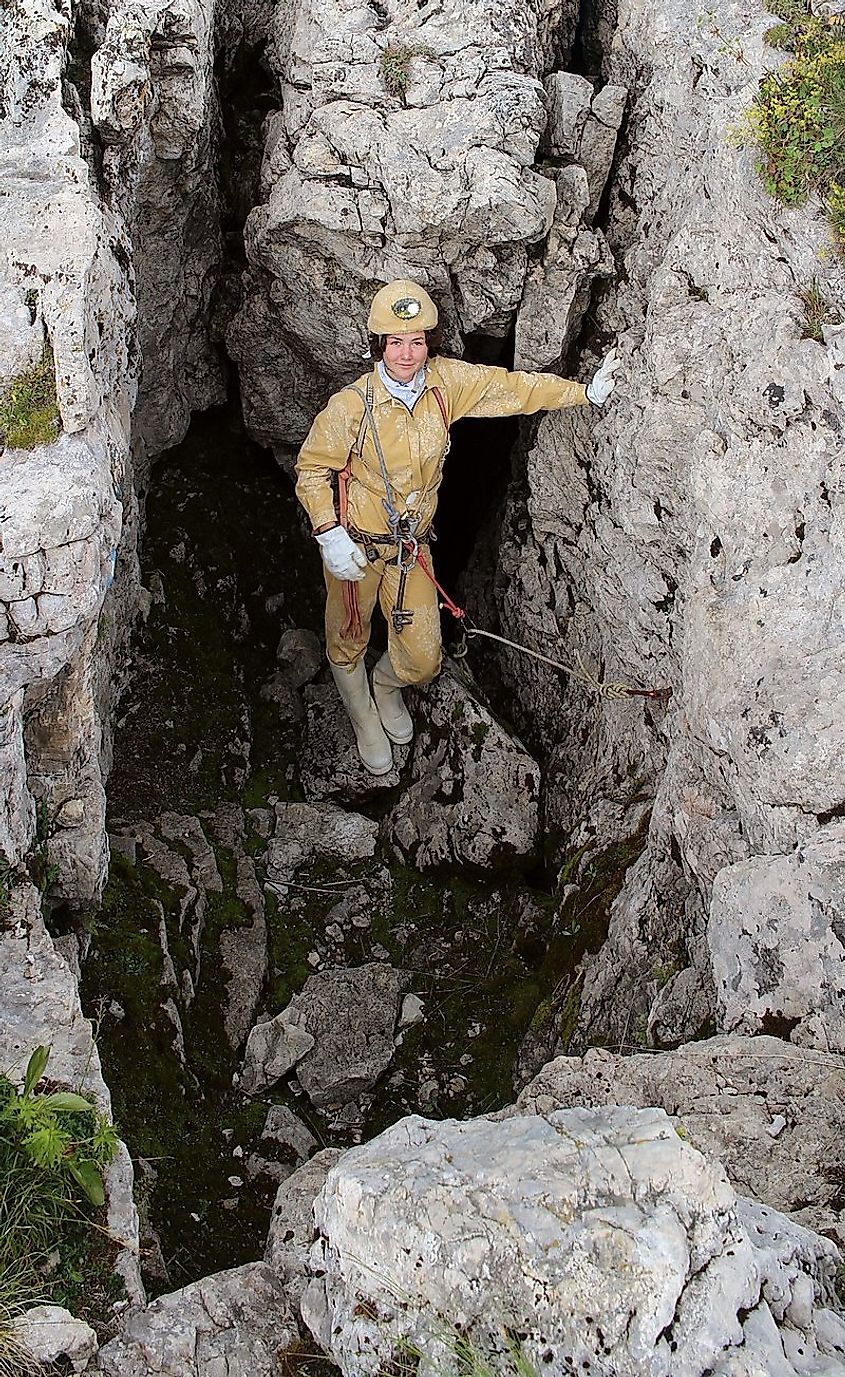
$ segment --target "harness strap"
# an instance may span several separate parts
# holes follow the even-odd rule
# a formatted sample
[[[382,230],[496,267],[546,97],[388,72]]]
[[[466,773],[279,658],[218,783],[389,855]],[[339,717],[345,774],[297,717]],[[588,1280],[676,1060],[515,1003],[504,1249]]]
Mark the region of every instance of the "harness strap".
[[[363,399],[364,410],[353,453],[360,459],[367,427],[371,431],[385,489],[384,505],[391,535],[384,536],[350,530],[350,534],[372,545],[396,545],[400,577],[396,601],[391,614],[394,631],[398,634],[413,620],[413,611],[405,608],[404,603],[408,573],[419,559],[426,573],[453,609],[454,605],[436,582],[419,554],[419,546],[429,534],[419,537],[409,533],[408,518],[400,515],[393,500],[393,491],[372,408],[372,383],[368,376],[364,392],[353,383],[347,388]],[[340,636],[358,638],[363,633],[357,583],[345,581],[343,593],[346,617]],[[352,453],[338,477],[338,520],[348,530],[348,516],[347,486],[351,475],[352,457]],[[444,458],[449,451],[451,441],[447,408],[441,390],[435,385],[432,389],[447,436]]]

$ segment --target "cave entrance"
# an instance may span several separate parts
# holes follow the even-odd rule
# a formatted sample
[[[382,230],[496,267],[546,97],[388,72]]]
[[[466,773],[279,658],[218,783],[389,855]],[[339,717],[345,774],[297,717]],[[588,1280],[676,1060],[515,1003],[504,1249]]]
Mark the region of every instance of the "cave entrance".
[[[437,539],[434,555],[438,579],[454,599],[466,595],[468,577],[474,565],[479,539],[489,539],[495,532],[512,476],[511,457],[518,433],[519,419],[507,418],[461,420],[452,427],[450,453],[446,462],[435,524]],[[490,364],[513,368],[514,339],[512,334],[503,340],[479,335],[468,337],[464,357],[469,362]],[[455,635],[454,619],[444,613],[444,634],[447,641]],[[495,567],[495,561],[486,556],[480,561],[485,568]]]

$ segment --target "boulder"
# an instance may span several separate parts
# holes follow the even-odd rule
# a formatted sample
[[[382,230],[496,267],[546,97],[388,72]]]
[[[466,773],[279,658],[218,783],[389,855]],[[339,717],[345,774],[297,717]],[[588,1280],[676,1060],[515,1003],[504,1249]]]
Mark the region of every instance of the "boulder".
[[[275,805],[275,822],[274,835],[268,843],[266,861],[268,879],[275,885],[283,886],[305,864],[326,857],[341,861],[359,861],[374,855],[378,836],[378,825],[363,815],[348,811],[329,803],[310,803],[280,802]]]
[[[845,1052],[845,933],[842,924],[845,907],[845,823],[839,822],[824,826],[790,855],[757,857],[722,868],[714,883],[707,932],[721,1021],[725,1029],[747,1033],[769,1030],[781,1032],[797,1044]]]
[[[340,1149],[324,1149],[292,1173],[279,1187],[274,1202],[264,1260],[280,1278],[292,1305],[297,1306],[308,1279],[308,1259],[315,1237],[314,1202],[325,1183],[328,1171],[342,1156]]]
[[[502,1122],[404,1119],[363,1147],[352,1149],[332,1168],[314,1209],[320,1236],[310,1258],[313,1277],[301,1299],[302,1316],[348,1377],[375,1377],[398,1351],[422,1355],[426,1371],[452,1370],[460,1350],[473,1352],[477,1364],[503,1371],[512,1369],[516,1350],[531,1371],[612,1373],[614,1377],[703,1377],[707,1374],[836,1374],[845,1362],[845,1322],[834,1312],[837,1248],[782,1215],[735,1195],[721,1168],[683,1141],[663,1110],[608,1107],[511,1118]]]
[[[287,1106],[274,1104],[269,1107],[262,1132],[262,1139],[271,1141],[280,1146],[292,1149],[298,1159],[304,1161],[317,1146],[317,1140],[304,1123]]]
[[[274,1084],[296,1065],[298,1081],[316,1107],[348,1104],[373,1085],[393,1059],[394,1034],[404,976],[388,966],[373,962],[363,967],[327,970],[313,974],[283,1012],[253,1029],[248,1042],[240,1088],[253,1095]]]
[[[689,1143],[722,1164],[735,1190],[793,1216],[800,1223],[845,1244],[845,1214],[841,1207],[839,1183],[845,1178],[845,1105],[842,1094],[842,1058],[799,1048],[772,1037],[744,1037],[723,1035],[663,1053],[619,1055],[602,1048],[591,1049],[582,1057],[560,1057],[548,1063],[521,1093],[515,1106],[501,1112],[501,1117],[528,1112],[546,1115],[558,1109],[615,1105],[656,1106],[677,1117]]]
[[[417,724],[411,778],[384,824],[385,833],[400,858],[422,870],[450,864],[489,868],[529,864],[535,854],[539,818],[540,768],[517,739],[510,735],[464,684],[462,680],[445,672],[417,698]]]
[[[131,1311],[122,1319],[118,1335],[100,1350],[99,1367],[109,1377],[147,1377],[152,1371],[165,1377],[209,1377],[213,1373],[225,1373],[229,1377],[277,1377],[284,1353],[298,1342],[298,1332],[284,1289],[275,1273],[263,1263],[253,1263],[218,1273],[154,1300],[148,1307]]]
[[[58,1364],[64,1364],[63,1371],[84,1372],[97,1351],[98,1345],[96,1333],[87,1323],[76,1318],[67,1310],[57,1305],[43,1304],[31,1308],[13,1322],[14,1339],[31,1359],[43,1369],[53,1372]]]

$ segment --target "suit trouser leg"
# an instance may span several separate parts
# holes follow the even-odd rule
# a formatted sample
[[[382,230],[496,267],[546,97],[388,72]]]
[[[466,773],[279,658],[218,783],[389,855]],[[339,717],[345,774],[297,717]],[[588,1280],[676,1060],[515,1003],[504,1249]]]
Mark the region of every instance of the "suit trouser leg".
[[[327,593],[325,625],[328,658],[335,665],[353,666],[362,658],[369,641],[373,609],[378,599],[388,627],[388,652],[397,677],[405,684],[426,683],[440,671],[442,647],[437,591],[418,563],[406,575],[403,606],[414,614],[411,623],[398,632],[394,628],[391,615],[397,600],[401,575],[395,561],[380,559],[367,567],[363,578],[351,586],[357,591],[360,629],[350,630],[348,608],[343,583],[325,571]],[[430,549],[426,546],[420,551],[431,569]]]

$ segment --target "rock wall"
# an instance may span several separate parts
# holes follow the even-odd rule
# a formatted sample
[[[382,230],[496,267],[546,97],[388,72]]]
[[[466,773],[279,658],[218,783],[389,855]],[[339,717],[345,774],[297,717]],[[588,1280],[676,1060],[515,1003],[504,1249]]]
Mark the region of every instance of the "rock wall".
[[[552,140],[547,151],[557,164],[535,166],[550,101],[542,83],[571,43],[575,9],[559,0],[545,6],[520,1],[412,12],[400,4],[338,3],[315,5],[303,2],[275,8],[269,57],[278,79],[281,110],[268,118],[260,202],[246,221],[244,301],[228,332],[228,345],[241,371],[246,419],[255,437],[284,455],[302,437],[331,389],[359,372],[368,306],[376,287],[393,277],[412,275],[436,292],[453,349],[461,350],[461,337],[476,331],[499,338],[507,332],[528,291],[520,343],[523,361],[560,358],[568,312],[560,302],[544,338],[540,318],[549,296],[548,271],[566,278],[570,306],[594,272],[608,269],[602,238],[589,230],[593,189],[604,180],[620,113],[619,101],[606,103],[611,149],[588,137],[590,169],[558,166],[581,153],[580,138],[591,103],[559,101],[561,138],[569,139],[567,154]]]
[[[51,347],[62,432],[55,442],[3,453],[0,501],[0,710],[4,791],[0,808],[0,849],[14,862],[31,847],[35,824],[33,793],[43,800],[59,828],[53,852],[63,893],[81,902],[97,895],[105,869],[104,797],[100,764],[102,725],[95,703],[94,662],[97,620],[114,575],[125,506],[130,507],[129,420],[137,383],[130,349],[135,311],[125,267],[127,248],[123,223],[97,201],[82,150],[79,124],[63,108],[61,79],[70,32],[70,12],[31,0],[3,13],[2,105],[3,109],[0,216],[0,270],[5,316],[0,361],[0,387],[4,391]]]
[[[179,441],[186,433],[191,413],[225,399],[222,363],[213,341],[212,296],[224,262],[216,163],[219,149],[219,115],[214,79],[215,0],[162,0],[142,5],[126,0],[111,7],[103,33],[91,25],[97,46],[91,62],[91,118],[102,147],[102,184],[106,199],[122,213],[132,238],[132,267],[137,293],[139,323],[138,342],[143,366],[139,402],[134,421],[135,438],[152,456]]]
[[[111,756],[110,720],[127,633],[139,601],[136,549],[139,515],[133,486],[144,483],[148,457],[183,437],[191,411],[223,399],[223,379],[211,336],[210,299],[222,255],[214,162],[217,116],[213,87],[213,6],[184,3],[112,6],[106,25],[97,5],[51,7],[26,0],[3,13],[2,146],[0,393],[4,393],[43,358],[54,366],[60,435],[29,449],[5,448],[0,505],[0,758],[5,768],[0,811],[0,849],[14,862],[31,850],[35,829],[34,797],[44,802],[58,893],[76,904],[89,903],[101,892],[106,866],[104,778]]]
[[[845,579],[841,437],[845,411],[845,328],[826,326],[824,344],[805,337],[801,292],[815,277],[827,298],[845,300],[845,277],[818,206],[787,211],[766,196],[751,149],[737,147],[736,130],[763,73],[780,59],[762,38],[770,19],[761,7],[734,0],[709,17],[680,4],[644,6],[622,3],[606,69],[609,81],[635,88],[605,228],[618,262],[618,280],[597,302],[593,320],[602,342],[617,337],[622,361],[618,392],[602,414],[545,417],[526,456],[524,492],[514,496],[504,530],[498,606],[510,632],[635,687],[672,687],[671,707],[635,700],[608,701],[521,662],[510,671],[524,709],[554,746],[545,813],[560,856],[585,844],[590,852],[635,831],[649,797],[654,800],[646,849],[616,904],[606,946],[587,967],[581,1006],[580,1035],[629,1044],[649,1036],[672,1045],[708,1026],[784,1032],[810,1044],[842,1050],[841,938],[834,919],[842,881],[841,811],[845,802],[842,592]],[[801,943],[800,960],[781,956]]]

